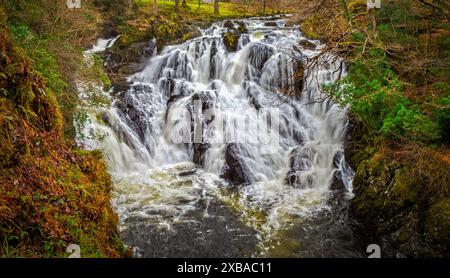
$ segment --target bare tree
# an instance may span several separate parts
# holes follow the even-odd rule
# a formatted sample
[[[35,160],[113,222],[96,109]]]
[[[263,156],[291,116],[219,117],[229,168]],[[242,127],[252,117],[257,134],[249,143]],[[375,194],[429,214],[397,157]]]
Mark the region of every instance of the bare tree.
[[[153,12],[154,14],[158,14],[157,0],[153,0]]]
[[[214,3],[214,14],[218,15],[219,13],[219,0],[215,0]]]

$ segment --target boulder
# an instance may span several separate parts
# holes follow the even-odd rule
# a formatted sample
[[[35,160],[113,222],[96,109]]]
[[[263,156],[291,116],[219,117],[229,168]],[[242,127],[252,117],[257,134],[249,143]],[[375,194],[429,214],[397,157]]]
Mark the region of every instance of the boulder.
[[[304,48],[310,50],[315,50],[317,46],[313,43],[308,40],[303,40],[298,44]]]
[[[278,27],[278,25],[276,21],[267,21],[269,22],[265,22],[264,25],[264,26],[269,27]]]
[[[247,166],[243,160],[248,155],[242,147],[235,143],[231,143],[226,146],[225,157],[225,164],[221,178],[225,179],[235,186],[240,185],[247,184],[251,183],[252,179],[250,170]]]
[[[266,62],[273,56],[275,52],[273,48],[264,44],[260,43],[257,43],[251,46],[249,55],[250,63],[254,68],[260,71],[262,70]]]
[[[238,47],[238,45],[240,34],[236,31],[232,30],[227,32],[223,35],[223,40],[226,48],[229,52],[233,52],[237,51]]]

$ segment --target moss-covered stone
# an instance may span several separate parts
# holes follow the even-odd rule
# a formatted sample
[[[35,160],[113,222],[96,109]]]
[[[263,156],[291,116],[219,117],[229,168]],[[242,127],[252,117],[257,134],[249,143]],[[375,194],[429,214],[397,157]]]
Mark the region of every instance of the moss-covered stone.
[[[352,202],[352,212],[362,225],[365,232],[372,239],[381,242],[387,242],[384,252],[386,256],[395,256],[399,254],[416,257],[431,256],[450,256],[448,248],[450,236],[450,203],[448,197],[441,199],[438,194],[427,182],[425,169],[419,170],[407,165],[411,161],[400,161],[393,159],[389,153],[377,152],[374,156],[361,162],[357,167],[353,184],[355,196]],[[427,208],[429,203],[433,203],[429,209]]]
[[[240,21],[237,22],[238,26],[237,31],[238,31],[242,34],[243,33],[247,33],[248,31],[246,27],[244,22]]]
[[[399,202],[408,204],[414,204],[417,198],[418,194],[416,188],[416,183],[417,181],[411,173],[411,170],[405,167],[396,171],[394,176],[393,183],[391,190],[394,196],[392,197],[398,198]]]
[[[450,197],[445,199],[431,206],[427,213],[425,227],[426,239],[438,249],[441,253],[449,255],[450,249]]]
[[[313,43],[307,40],[303,40],[298,44],[304,48],[310,50],[314,50],[316,47],[317,46]]]
[[[229,31],[225,33],[223,37],[225,46],[229,52],[233,52],[237,51],[239,38],[239,34],[235,31]]]

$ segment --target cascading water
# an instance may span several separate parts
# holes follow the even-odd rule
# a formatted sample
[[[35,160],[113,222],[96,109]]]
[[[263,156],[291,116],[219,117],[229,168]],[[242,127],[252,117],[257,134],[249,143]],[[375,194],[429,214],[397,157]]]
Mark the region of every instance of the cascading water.
[[[135,247],[136,256],[216,256],[358,256],[358,252],[352,251],[353,241],[346,217],[347,199],[351,193],[352,170],[346,164],[343,154],[343,144],[347,120],[345,111],[336,105],[321,92],[320,85],[334,81],[345,73],[340,60],[330,56],[322,56],[316,65],[305,69],[303,81],[298,79],[309,59],[318,55],[322,46],[316,41],[310,41],[316,45],[316,49],[305,49],[300,42],[305,39],[297,27],[286,27],[282,18],[274,20],[254,19],[233,22],[236,29],[245,25],[246,31],[240,35],[236,53],[228,51],[223,36],[231,27],[225,28],[223,23],[202,31],[202,36],[179,45],[166,47],[161,53],[152,57],[144,70],[130,77],[130,88],[113,96],[112,107],[91,109],[89,113],[91,120],[79,133],[104,134],[101,141],[79,137],[78,141],[88,148],[99,148],[104,151],[114,183],[114,205],[120,218],[122,235],[125,242]]]

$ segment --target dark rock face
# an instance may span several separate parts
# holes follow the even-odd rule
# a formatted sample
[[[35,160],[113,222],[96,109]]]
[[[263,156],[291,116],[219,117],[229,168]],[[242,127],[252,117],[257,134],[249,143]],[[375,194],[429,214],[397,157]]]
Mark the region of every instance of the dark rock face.
[[[216,57],[215,57],[218,51],[217,45],[215,39],[212,43],[210,58],[210,70],[211,68],[210,75],[210,79],[213,80],[214,80],[217,74],[216,69]]]
[[[139,136],[142,142],[146,141],[145,140],[145,134],[147,130],[151,128],[147,120],[150,115],[150,111],[144,111],[140,109],[139,103],[146,103],[151,100],[150,95],[152,92],[152,87],[143,85],[133,86],[134,93],[132,94],[128,92],[124,92],[118,96],[114,104],[118,109],[122,119],[127,120],[127,125],[131,127]]]
[[[194,143],[193,146],[194,151],[193,158],[193,162],[199,165],[203,166],[205,161],[205,155],[206,151],[210,148],[210,144],[200,143]]]
[[[306,188],[309,184],[301,184],[298,178],[297,174],[310,169],[311,167],[311,153],[303,148],[302,146],[296,148],[292,151],[289,164],[290,168],[285,179],[285,183],[290,186],[302,188]]]
[[[214,115],[206,115],[206,110],[214,108],[214,100],[210,93],[210,92],[195,93],[191,98],[191,106],[189,110],[191,114],[191,129],[193,144],[193,148],[194,152],[193,157],[193,162],[199,165],[203,166],[206,152],[210,147],[209,143],[205,142],[205,138],[208,138],[205,134],[208,127],[214,120]],[[195,142],[194,125],[195,127],[196,122],[194,121],[202,119],[200,123],[196,123],[201,125],[202,129],[201,139],[203,143]],[[195,102],[201,102],[201,111],[192,111]],[[203,114],[201,115],[196,115],[196,113],[200,112]],[[209,118],[206,116],[210,116]]]
[[[333,164],[336,169],[334,172],[332,182],[330,186],[330,190],[335,191],[343,192],[347,191],[342,179],[342,174],[341,170],[339,170],[342,158],[343,158],[343,153],[342,151],[338,151],[334,157],[333,162]]]
[[[113,83],[119,82],[127,76],[135,73],[144,69],[148,60],[154,53],[156,49],[156,42],[153,40],[149,40],[147,41],[134,43],[128,46],[124,50],[116,46],[116,45],[111,48],[100,54],[104,60],[104,64],[105,68],[112,78]]]
[[[250,171],[243,160],[248,155],[241,145],[235,143],[231,143],[227,145],[225,153],[225,165],[223,169],[223,173],[220,177],[228,180],[232,184],[236,186],[238,185],[249,184],[252,180],[251,172]]]
[[[234,25],[232,21],[230,20],[228,20],[224,22],[223,27],[229,29],[234,29]]]
[[[346,188],[342,180],[342,174],[340,170],[335,170],[332,182],[330,186],[330,190],[334,191],[345,192],[346,190]]]
[[[356,117],[350,114],[348,117],[348,120],[346,136],[344,143],[344,151],[346,159],[349,164],[352,168],[356,169],[359,164],[365,159],[369,158],[370,153],[366,153],[363,149],[367,142],[364,142],[363,136],[368,133],[368,132],[362,121],[357,119]]]
[[[277,27],[278,25],[276,21],[269,21],[265,23],[264,22],[264,26],[269,27]]]
[[[237,22],[238,26],[237,30],[242,34],[247,33],[248,31],[246,27],[244,22],[240,21]]]
[[[249,56],[250,60],[250,64],[256,69],[260,72],[262,70],[265,64],[274,54],[274,50],[270,47],[266,45],[259,43],[257,43],[252,46],[251,47]]]

